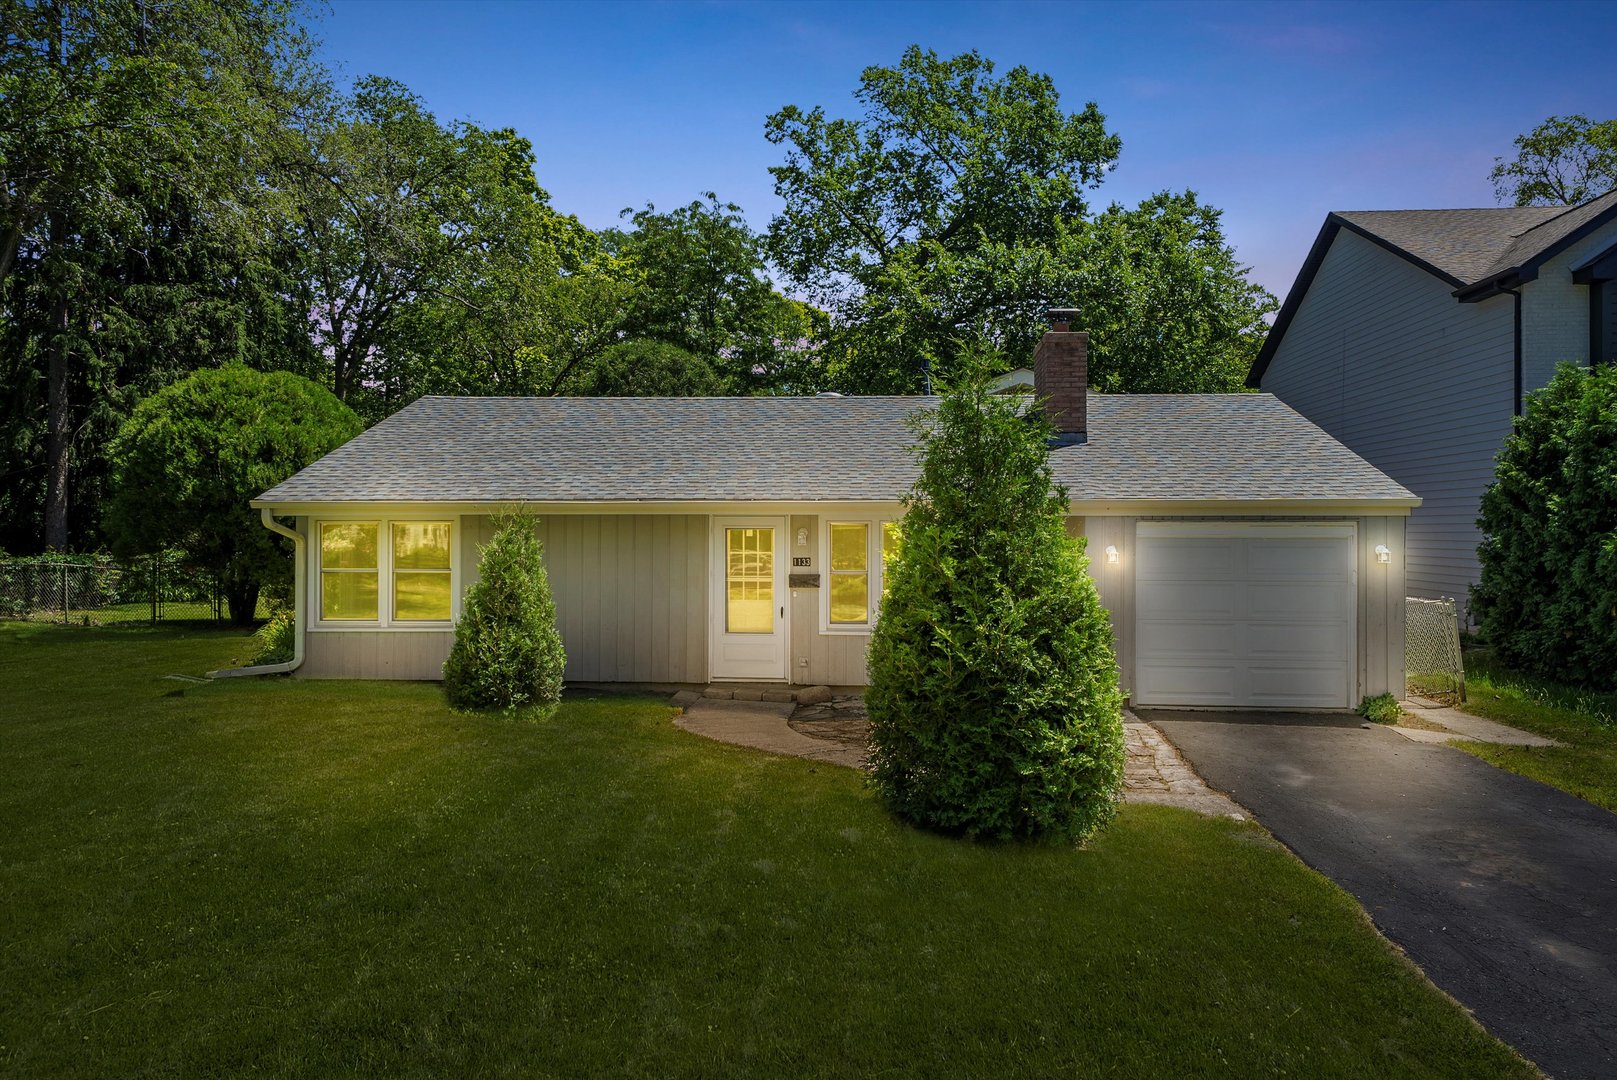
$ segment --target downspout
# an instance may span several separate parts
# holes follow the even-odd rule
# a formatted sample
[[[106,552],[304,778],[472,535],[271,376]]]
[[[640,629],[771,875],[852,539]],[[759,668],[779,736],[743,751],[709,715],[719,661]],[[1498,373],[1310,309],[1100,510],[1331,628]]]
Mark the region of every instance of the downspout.
[[[283,674],[296,670],[304,661],[306,614],[303,600],[305,584],[305,539],[303,535],[277,522],[270,508],[261,508],[261,520],[265,528],[291,539],[294,544],[294,581],[293,594],[294,616],[294,645],[292,658],[285,662],[211,671],[206,674],[211,679],[245,676]]]
[[[1522,324],[1522,297],[1519,288],[1499,290],[1514,297],[1513,333],[1514,337],[1513,368],[1514,389],[1513,394],[1513,415],[1520,417],[1523,413],[1523,347]]]

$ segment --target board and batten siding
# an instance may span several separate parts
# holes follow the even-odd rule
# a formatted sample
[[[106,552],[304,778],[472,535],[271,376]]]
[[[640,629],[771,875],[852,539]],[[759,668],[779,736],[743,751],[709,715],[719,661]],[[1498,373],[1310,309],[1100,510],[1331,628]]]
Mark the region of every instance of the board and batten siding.
[[[866,659],[870,635],[858,633],[822,633],[820,627],[820,589],[825,587],[825,570],[820,550],[821,518],[817,515],[793,515],[789,520],[788,546],[791,557],[809,559],[808,566],[790,566],[790,573],[820,575],[820,584],[812,588],[802,587],[790,589],[791,600],[789,680],[798,685],[865,686],[868,681]],[[798,546],[795,541],[799,531],[807,529],[806,545]]]
[[[702,683],[707,677],[708,518],[704,515],[552,515],[539,517],[539,531],[567,658],[566,679],[580,682]],[[305,661],[297,674],[314,678],[439,679],[453,641],[453,631],[319,629],[306,634]],[[463,590],[478,580],[478,553],[493,535],[492,519],[484,515],[461,516],[460,575]],[[318,569],[311,564],[311,605],[317,593]],[[308,519],[299,519],[298,529],[307,535]]]
[[[1481,538],[1475,524],[1481,493],[1492,477],[1494,458],[1510,428],[1514,409],[1514,300],[1507,295],[1472,304],[1458,304],[1445,282],[1345,228],[1331,246],[1262,379],[1263,387],[1424,500],[1407,521],[1408,587],[1411,595],[1465,599],[1479,572],[1475,549]]]
[[[1201,520],[1226,522],[1269,521],[1301,522],[1354,521],[1357,526],[1357,615],[1356,619],[1357,691],[1355,699],[1390,692],[1400,699],[1405,696],[1404,647],[1405,611],[1405,518],[1397,517],[1326,518],[1322,517],[1158,518],[1093,516],[1069,519],[1069,534],[1086,536],[1089,572],[1111,617],[1121,683],[1126,694],[1135,682],[1135,597],[1134,558],[1137,523],[1142,520],[1169,521]],[[1391,564],[1375,562],[1375,545],[1384,543],[1392,553]],[[1104,551],[1109,544],[1120,552],[1119,563],[1109,564]]]
[[[605,515],[559,514],[539,516],[539,533],[545,547],[545,561],[567,657],[565,678],[574,682],[701,683],[707,680],[709,519],[704,515]],[[466,530],[464,581],[475,582],[477,551],[493,537],[492,519],[485,515],[463,518]]]

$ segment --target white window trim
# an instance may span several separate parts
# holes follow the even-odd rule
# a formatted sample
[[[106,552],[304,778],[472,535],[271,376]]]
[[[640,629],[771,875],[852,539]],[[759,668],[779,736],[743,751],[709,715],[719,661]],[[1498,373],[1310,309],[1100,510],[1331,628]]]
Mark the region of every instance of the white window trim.
[[[461,614],[461,540],[463,519],[460,515],[439,513],[396,513],[384,515],[333,516],[310,520],[310,542],[305,545],[311,565],[306,575],[308,624],[309,632],[382,631],[393,633],[428,632],[441,633],[454,627]],[[451,618],[447,621],[395,620],[392,616],[393,592],[393,558],[392,525],[396,522],[418,522],[422,521],[447,521],[450,525]],[[378,620],[329,620],[321,617],[321,527],[325,524],[375,524],[378,528]]]
[[[869,517],[841,515],[822,517],[820,521],[819,556],[820,571],[819,632],[823,635],[845,635],[868,636],[873,630],[883,594],[885,568],[882,553],[883,524],[900,520],[890,516]],[[831,565],[830,535],[832,525],[858,524],[867,526],[867,562],[869,578],[867,598],[869,621],[862,623],[832,623],[830,619]]]

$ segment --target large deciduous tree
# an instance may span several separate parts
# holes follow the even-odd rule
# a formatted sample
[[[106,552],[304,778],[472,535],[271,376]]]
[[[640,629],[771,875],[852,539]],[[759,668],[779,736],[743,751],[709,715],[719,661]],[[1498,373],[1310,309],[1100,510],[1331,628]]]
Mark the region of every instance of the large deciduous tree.
[[[276,260],[258,258],[264,172],[293,116],[323,90],[290,2],[283,0],[0,0],[0,302],[5,314],[5,387],[13,412],[6,418],[7,532],[40,529],[46,546],[64,550],[93,526],[74,506],[73,490],[97,474],[104,441],[138,395],[178,371],[233,355],[249,360],[283,331]]]
[[[282,542],[263,527],[248,501],[358,434],[364,428],[356,415],[323,387],[288,372],[263,373],[237,364],[196,372],[144,399],[125,423],[109,450],[114,467],[114,493],[108,504],[106,527],[116,553],[129,556],[180,548],[192,564],[218,574],[233,622],[246,623],[253,618],[261,585],[285,581],[291,566]]]
[[[1117,164],[1122,145],[1093,101],[1069,114],[1050,78],[1019,66],[1001,76],[975,51],[948,59],[912,46],[897,67],[866,68],[855,96],[864,108],[859,119],[829,119],[822,108],[786,107],[767,119],[766,135],[787,150],[784,163],[771,169],[785,209],[770,223],[767,248],[791,284],[830,310],[835,321],[826,350],[826,377],[835,388],[859,392],[914,392],[933,375],[948,383],[985,342],[1012,357],[1025,356],[1037,339],[1044,307],[1076,303],[1085,310],[1095,355],[1114,390],[1236,390],[1241,383],[1228,374],[1256,355],[1259,327],[1275,300],[1248,281],[1220,229],[1217,211],[1198,203],[1194,194],[1159,194],[1132,210],[1115,206],[1095,219],[1086,197]],[[1195,331],[1181,347],[1166,343],[1180,327]]]
[[[1498,199],[1516,206],[1577,204],[1617,188],[1617,119],[1596,122],[1581,114],[1549,117],[1531,131],[1514,139],[1517,155],[1512,161],[1499,157],[1490,175]]]
[[[626,338],[661,342],[698,357],[721,378],[719,389],[738,393],[807,389],[814,384],[814,350],[824,331],[824,314],[807,304],[781,295],[770,281],[761,239],[747,225],[739,207],[708,191],[702,199],[664,213],[649,205],[639,212],[623,211],[634,227],[629,231],[612,231],[604,238],[634,272],[635,284],[622,327]]]

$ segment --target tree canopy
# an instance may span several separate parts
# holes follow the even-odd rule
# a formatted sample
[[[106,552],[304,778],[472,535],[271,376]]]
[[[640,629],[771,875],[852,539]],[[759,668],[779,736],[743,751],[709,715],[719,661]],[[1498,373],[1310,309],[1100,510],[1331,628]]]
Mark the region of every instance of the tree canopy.
[[[282,541],[264,528],[248,501],[359,434],[363,427],[358,417],[323,387],[289,372],[260,372],[239,364],[199,371],[147,397],[134,409],[108,450],[114,469],[113,492],[106,511],[106,526],[115,552],[127,556],[181,549],[190,563],[219,575],[233,621],[241,623],[253,618],[261,585],[284,582],[291,567]]]
[[[1490,174],[1498,199],[1516,206],[1578,204],[1617,188],[1617,118],[1596,123],[1580,113],[1566,116],[1553,116],[1513,141],[1518,155],[1510,161],[1500,156]]]
[[[617,226],[593,230],[551,203],[539,148],[514,130],[440,119],[402,82],[365,74],[341,89],[315,59],[300,0],[0,0],[0,378],[0,549],[88,549],[104,544],[112,438],[144,399],[194,372],[238,364],[308,377],[373,423],[422,395],[905,393],[956,383],[987,365],[1024,363],[1050,304],[1082,306],[1096,385],[1106,390],[1238,390],[1273,298],[1249,283],[1212,209],[1190,191],[1094,210],[1089,199],[1120,159],[1121,143],[1094,102],[1068,112],[1049,77],[1021,67],[1002,73],[976,52],[945,59],[915,46],[895,66],[867,68],[857,89],[858,119],[789,106],[766,119],[765,135],[786,154],[773,173],[785,205],[763,235],[714,190],[676,207],[626,210]]]
[[[1045,307],[1079,305],[1100,362],[1111,361],[1109,390],[1236,390],[1261,341],[1263,317],[1275,307],[1274,297],[1250,283],[1223,236],[1217,211],[1199,204],[1194,193],[1156,195],[1133,211],[1114,205],[1096,219],[1085,194],[1100,185],[1119,160],[1123,146],[1094,102],[1067,113],[1051,78],[1018,66],[1003,75],[975,51],[947,59],[912,45],[896,67],[867,67],[854,96],[864,111],[859,119],[829,119],[823,107],[787,106],[767,119],[766,136],[786,150],[785,162],[771,169],[784,208],[769,226],[767,248],[789,282],[832,313],[824,376],[832,387],[855,392],[916,392],[933,376],[947,381],[975,343],[990,343],[1009,356],[1024,356],[1037,340]],[[1166,340],[1181,327],[1195,332],[1181,343]],[[1144,342],[1151,347],[1137,360],[1132,351]]]

